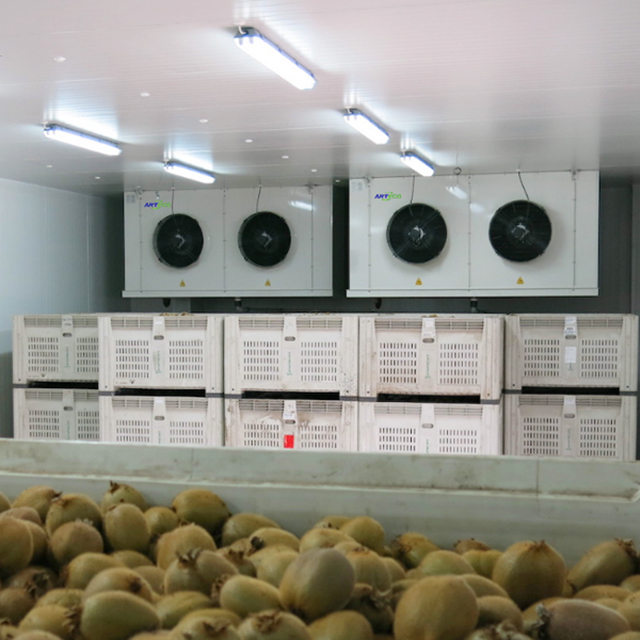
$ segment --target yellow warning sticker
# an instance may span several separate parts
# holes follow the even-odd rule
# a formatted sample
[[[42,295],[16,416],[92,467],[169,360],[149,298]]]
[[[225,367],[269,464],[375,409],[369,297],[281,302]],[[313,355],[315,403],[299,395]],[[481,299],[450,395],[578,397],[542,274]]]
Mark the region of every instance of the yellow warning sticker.
[[[424,285],[423,284],[421,279],[419,278],[418,278],[415,283],[415,285],[420,286]]]
[[[271,285],[271,284],[270,280],[268,280],[266,281],[264,286],[266,287],[270,287]]]
[[[184,281],[184,280],[180,282],[180,287],[186,287],[186,285]]]
[[[523,285],[524,283],[524,281],[522,277],[519,277],[517,281],[517,285]]]

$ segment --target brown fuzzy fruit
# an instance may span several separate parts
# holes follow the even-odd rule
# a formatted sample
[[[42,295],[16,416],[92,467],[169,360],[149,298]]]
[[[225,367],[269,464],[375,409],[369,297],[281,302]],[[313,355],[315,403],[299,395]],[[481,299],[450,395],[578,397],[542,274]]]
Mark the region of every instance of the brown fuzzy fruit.
[[[275,586],[279,587],[281,581],[285,571],[291,563],[300,556],[297,552],[292,550],[288,551],[282,551],[272,554],[267,557],[258,565],[256,574],[259,579]]]
[[[355,611],[339,611],[328,615],[316,621],[310,625],[309,630],[312,640],[373,640],[373,631],[367,619],[363,616]]]
[[[495,565],[498,560],[502,555],[502,552],[495,550],[484,551],[480,550],[471,550],[462,554],[462,556],[474,569],[481,576],[491,579]]]
[[[126,640],[135,634],[140,632],[154,630],[160,628],[160,619],[154,607],[148,602],[132,594],[121,591],[108,591],[95,594],[85,601],[82,611],[80,623],[80,632],[85,640]]]
[[[236,567],[222,557],[212,551],[196,549],[178,557],[170,564],[165,573],[163,585],[165,594],[174,593],[180,591],[199,591],[207,595],[211,593],[212,585],[223,576],[230,576],[239,574]]]
[[[347,521],[339,530],[351,537],[364,546],[376,552],[382,554],[384,550],[385,534],[384,530],[380,523],[368,516],[360,516]]]
[[[171,506],[180,520],[197,524],[206,530],[213,536],[218,535],[225,523],[231,515],[225,503],[217,494],[205,489],[188,489],[178,494],[174,499]]]
[[[479,611],[479,617],[477,626],[481,627],[500,623],[505,620],[509,620],[519,631],[523,631],[523,619],[521,611],[518,607],[511,599],[498,596],[484,596],[478,598],[477,602]]]
[[[175,529],[180,525],[180,520],[173,510],[166,507],[151,507],[143,513],[148,525],[152,540],[163,534]]]
[[[360,583],[369,584],[381,592],[387,592],[391,586],[391,577],[388,569],[380,557],[374,552],[364,547],[361,547],[345,554],[354,569],[356,583]]]
[[[47,605],[49,606],[34,607],[23,619],[19,625],[20,633],[39,630],[54,634],[63,640],[71,640],[73,635],[72,626],[67,615],[67,609],[59,605]]]
[[[484,543],[477,541],[473,538],[468,538],[470,539],[458,540],[454,546],[454,551],[461,555],[470,550],[476,550],[487,551],[492,549],[490,547]]]
[[[78,520],[87,521],[98,529],[101,529],[102,519],[102,515],[99,506],[89,497],[82,494],[64,494],[52,501],[45,522],[45,528],[50,537],[58,527],[68,522],[72,522]]]
[[[593,585],[583,589],[574,595],[575,599],[580,599],[594,601],[604,598],[614,598],[621,601],[630,596],[630,592],[626,589],[612,585]]]
[[[383,594],[370,585],[366,584],[356,584],[354,588],[350,599],[345,609],[357,612],[365,617],[370,624],[374,632],[379,633],[389,633],[392,631],[394,616],[392,605],[392,597],[389,593]]]
[[[418,569],[423,576],[446,575],[474,574],[474,568],[461,556],[455,552],[443,550],[438,550],[428,554],[419,565]]]
[[[150,532],[142,511],[135,505],[128,503],[123,503],[109,507],[104,514],[104,537],[109,547],[115,551],[122,550],[133,550],[143,554],[148,551],[150,539]]]
[[[537,637],[552,640],[608,640],[612,637],[630,630],[629,625],[625,618],[617,612],[596,603],[583,600],[564,600],[550,604],[547,609],[543,606],[539,608],[539,626],[535,631]]]
[[[145,499],[139,491],[133,487],[127,484],[110,481],[110,487],[103,495],[100,506],[103,512],[106,512],[111,506],[123,503],[128,503],[136,506],[144,512],[148,508]]]
[[[96,528],[84,522],[77,521],[66,523],[57,528],[53,533],[50,540],[50,552],[56,566],[63,567],[80,554],[89,552],[100,553],[104,552],[104,546],[102,536]]]
[[[185,615],[193,611],[212,608],[214,604],[210,598],[199,592],[184,591],[162,597],[156,602],[156,608],[161,621],[161,625],[163,629],[173,629]]]
[[[616,610],[628,621],[631,630],[636,631],[640,631],[640,593],[633,593],[626,598]]]
[[[49,568],[37,566],[30,566],[13,575],[5,584],[4,587],[19,588],[23,588],[36,599],[40,598],[46,593],[56,586],[58,579],[57,575]]]
[[[638,564],[637,553],[632,541],[618,540],[611,540],[599,544],[589,549],[569,572],[567,576],[567,581],[576,593],[588,586],[608,584],[618,585],[626,578],[636,572]]]
[[[242,618],[252,613],[256,613],[261,611],[280,608],[280,593],[274,586],[248,576],[236,575],[225,581],[219,593],[220,607],[232,611]]]
[[[346,534],[338,530],[331,528],[315,528],[310,530],[301,537],[299,549],[301,554],[312,549],[325,548],[333,548],[338,544],[344,542],[355,542],[355,540]]]
[[[143,566],[155,566],[153,562],[145,555],[139,552],[132,550],[119,550],[109,554],[113,557],[121,561],[128,567],[134,569]]]
[[[161,569],[155,566],[140,566],[132,569],[147,582],[155,594],[164,595],[164,578],[165,572]]]
[[[279,528],[279,525],[267,517],[251,513],[241,513],[232,516],[224,523],[222,531],[222,546],[228,546],[241,539],[250,537],[256,530],[265,527]]]
[[[342,554],[332,549],[313,549],[302,554],[290,564],[283,576],[280,586],[281,601],[284,607],[307,622],[314,620],[344,607],[349,600],[355,584],[355,573],[351,564]]]
[[[205,618],[199,618],[195,617],[185,622],[181,622],[171,633],[171,640],[242,640],[242,638],[231,624],[225,620],[212,621]]]
[[[307,627],[300,619],[293,615],[282,611],[272,610],[249,615],[238,627],[238,631],[243,640],[311,640],[310,630]]]
[[[5,588],[0,591],[0,618],[9,620],[13,625],[17,625],[23,618],[35,605],[35,600],[24,588]]]
[[[461,640],[475,628],[479,614],[476,598],[473,591],[460,576],[435,576],[420,580],[406,591],[399,601],[396,611],[393,631],[396,640]]]
[[[325,528],[340,529],[341,526],[347,522],[350,518],[346,516],[336,515],[330,515],[324,517],[315,524],[314,524],[312,528]]]
[[[4,518],[0,518],[0,577],[4,578],[16,573],[29,565],[33,556],[34,547],[32,537],[28,526],[24,522],[9,517]]]
[[[0,518],[11,517],[20,520],[29,521],[39,526],[43,526],[43,522],[37,510],[31,507],[16,507],[0,513]]]
[[[389,571],[392,583],[405,579],[406,573],[402,565],[398,561],[391,557],[385,557],[381,559]]]
[[[23,520],[31,534],[33,545],[33,553],[31,563],[34,564],[43,564],[47,562],[49,547],[49,539],[43,527],[35,524],[27,520]]]
[[[41,522],[45,521],[51,502],[62,495],[50,486],[43,485],[39,485],[23,490],[12,503],[12,507],[16,508],[23,507],[30,507],[34,509],[38,512]]]
[[[566,572],[564,560],[558,552],[543,541],[539,542],[524,542],[516,543],[505,550],[495,565],[492,578],[497,584],[504,588],[511,598],[520,608],[524,609],[535,602],[542,599],[562,595]]]
[[[104,554],[94,553],[83,553],[72,560],[67,566],[62,574],[66,587],[76,589],[85,589],[93,577],[103,570],[113,568],[124,567],[123,563],[117,559]]]
[[[85,589],[83,595],[83,601],[92,596],[98,593],[109,591],[121,591],[130,593],[149,602],[153,602],[152,590],[148,582],[132,569],[125,567],[117,568],[107,569],[94,576]]]
[[[300,545],[299,539],[291,533],[279,528],[264,527],[255,531],[249,538],[250,543],[253,549],[257,551],[266,547],[278,545],[290,547],[293,551],[299,551]]]
[[[181,622],[195,618],[200,618],[213,621],[222,620],[229,622],[232,626],[236,627],[241,624],[242,620],[238,615],[229,610],[218,608],[209,608],[207,609],[198,609],[187,614],[182,618]]]
[[[3,493],[0,493],[0,513],[5,511],[11,508],[11,503]]]
[[[235,566],[240,574],[252,577],[256,577],[257,574],[255,565],[247,558],[244,551],[230,547],[224,547],[214,552]]]
[[[485,596],[499,596],[507,599],[509,596],[505,590],[497,584],[491,580],[482,576],[475,574],[465,574],[461,576],[474,591],[478,598]]]
[[[175,559],[177,555],[184,555],[195,549],[215,551],[217,546],[210,534],[203,528],[195,524],[183,526],[164,534],[158,539],[157,546],[157,566],[165,571]]]
[[[439,550],[439,547],[422,534],[413,532],[408,532],[397,537],[392,541],[390,546],[393,557],[409,569],[418,567],[425,557],[431,552]]]
[[[640,575],[635,574],[626,578],[621,582],[619,586],[632,592],[640,591]]]
[[[50,605],[59,605],[69,609],[81,606],[83,591],[78,589],[69,589],[59,588],[50,590],[46,594],[39,598],[35,605],[36,607]]]

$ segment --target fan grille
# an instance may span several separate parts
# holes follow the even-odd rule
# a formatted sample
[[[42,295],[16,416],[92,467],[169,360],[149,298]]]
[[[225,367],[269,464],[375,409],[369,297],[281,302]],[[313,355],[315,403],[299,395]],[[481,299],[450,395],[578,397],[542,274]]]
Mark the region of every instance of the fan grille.
[[[157,257],[163,264],[175,268],[184,268],[196,263],[202,252],[204,244],[204,237],[199,223],[193,218],[185,214],[172,214],[160,221],[156,227],[153,239],[153,246]]]
[[[245,260],[254,265],[262,267],[271,267],[277,265],[285,259],[291,247],[291,233],[288,225],[284,218],[272,212],[265,211],[254,214],[245,219],[240,229],[238,237],[239,248]]]
[[[431,206],[420,203],[407,205],[397,210],[392,217],[387,228],[387,242],[394,256],[406,262],[416,264],[426,263],[439,255],[445,246],[447,238],[447,229],[446,224],[440,212]]]
[[[546,212],[541,206],[529,201],[520,200],[508,203],[499,208],[492,218],[489,229],[489,235],[490,241],[496,253],[507,260],[515,262],[527,262],[535,259],[542,255],[549,245],[551,238],[551,222]]]

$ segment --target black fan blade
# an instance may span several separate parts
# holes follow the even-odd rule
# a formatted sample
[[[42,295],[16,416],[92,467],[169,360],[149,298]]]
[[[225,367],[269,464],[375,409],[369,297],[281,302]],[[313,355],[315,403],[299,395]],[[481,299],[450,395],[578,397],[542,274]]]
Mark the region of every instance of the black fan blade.
[[[535,259],[544,253],[550,243],[552,231],[550,219],[543,208],[536,204],[529,201],[520,200],[508,203],[497,210],[491,221],[489,229],[489,236],[492,246],[498,255],[510,261],[517,262],[527,262]]]
[[[243,256],[249,263],[262,267],[271,267],[277,265],[285,259],[291,247],[291,233],[287,222],[280,216],[271,212],[264,211],[255,213],[244,220],[238,235],[238,245]]]
[[[387,242],[394,256],[406,262],[416,264],[426,263],[439,255],[446,244],[447,236],[447,229],[446,224],[439,211],[425,204],[415,203],[401,208],[394,213],[387,227]]]
[[[201,255],[204,245],[204,237],[199,223],[193,218],[185,214],[172,214],[159,222],[154,232],[153,245],[156,255],[163,264],[176,268],[185,268],[195,263]]]

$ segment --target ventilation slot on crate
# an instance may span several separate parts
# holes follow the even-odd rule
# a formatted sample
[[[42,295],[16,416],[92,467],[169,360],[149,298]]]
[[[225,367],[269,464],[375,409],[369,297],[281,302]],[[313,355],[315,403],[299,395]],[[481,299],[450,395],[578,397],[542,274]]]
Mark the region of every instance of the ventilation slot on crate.
[[[596,419],[585,418],[580,420],[579,425],[579,457],[617,458],[618,450],[619,429],[616,420]]]
[[[525,417],[523,421],[523,455],[544,456],[558,456],[560,453],[560,429],[559,420],[554,418],[545,418]]]
[[[201,421],[171,421],[169,425],[169,444],[182,445],[201,445],[205,444],[205,424]]]
[[[302,341],[300,346],[301,352],[301,380],[305,382],[338,382],[338,345],[336,341],[316,342]]]
[[[143,379],[148,379],[150,376],[150,355],[149,342],[146,340],[115,340],[115,366],[116,378],[119,380],[125,380],[130,378]]]
[[[248,381],[276,381],[280,379],[280,346],[278,342],[272,341],[247,341],[243,343],[243,365],[244,379]]]
[[[379,451],[384,452],[396,452],[411,453],[417,451],[417,434],[415,428],[407,427],[380,427],[378,431]]]
[[[151,442],[151,427],[149,421],[139,420],[116,420],[115,427],[115,442],[124,443],[147,443]]]
[[[282,443],[281,426],[278,424],[249,423],[244,425],[243,442],[243,447],[262,448],[282,448]]]
[[[545,377],[558,377],[560,374],[560,341],[552,339],[547,340],[541,339],[524,339],[524,375],[528,377],[544,376]]]
[[[580,368],[580,375],[583,377],[598,378],[611,378],[616,376],[619,365],[618,353],[619,345],[617,340],[581,340],[582,353]]]
[[[51,373],[55,373],[59,367],[59,342],[58,338],[52,337],[29,337],[27,343],[27,372],[36,374],[40,372]]]
[[[417,369],[418,359],[417,343],[413,342],[399,343],[382,342],[379,347],[379,358],[380,380],[383,384],[417,385]]]
[[[78,338],[76,342],[76,352],[77,370],[82,373],[93,373],[97,379],[99,368],[99,342],[98,337],[93,338],[88,337],[84,338]]]
[[[100,430],[100,420],[99,411],[78,411],[76,415],[77,423],[77,439],[83,441],[100,441],[101,437]]]
[[[479,448],[478,435],[477,431],[471,430],[444,429],[440,431],[439,440],[439,452],[445,454],[472,454],[477,453]]]
[[[470,386],[477,383],[478,375],[478,365],[479,351],[478,344],[465,344],[445,343],[440,345],[439,354],[440,361],[439,372],[439,384],[449,386]]]
[[[299,437],[300,441],[299,448],[302,449],[327,450],[339,450],[339,438],[338,427],[335,425],[329,425],[315,424],[313,425],[303,425],[300,429]]]
[[[200,340],[170,340],[168,348],[169,358],[169,378],[173,380],[182,380],[187,379],[204,380],[204,341]]]

